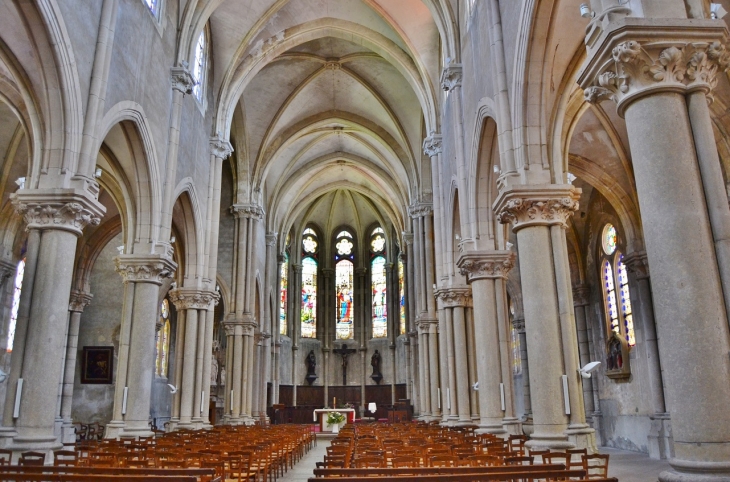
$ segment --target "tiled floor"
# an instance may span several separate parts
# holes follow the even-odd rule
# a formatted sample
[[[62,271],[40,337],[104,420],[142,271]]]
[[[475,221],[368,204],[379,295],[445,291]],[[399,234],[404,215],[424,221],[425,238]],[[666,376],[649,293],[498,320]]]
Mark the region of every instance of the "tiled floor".
[[[652,460],[647,455],[638,453],[605,448],[599,451],[610,455],[609,470],[609,476],[617,477],[620,482],[656,482],[660,472],[669,469],[669,463],[665,460]],[[317,462],[323,460],[330,440],[320,438],[316,447],[311,450],[295,467],[287,472],[283,478],[278,478],[279,482],[306,482],[309,477],[313,477],[313,470]]]

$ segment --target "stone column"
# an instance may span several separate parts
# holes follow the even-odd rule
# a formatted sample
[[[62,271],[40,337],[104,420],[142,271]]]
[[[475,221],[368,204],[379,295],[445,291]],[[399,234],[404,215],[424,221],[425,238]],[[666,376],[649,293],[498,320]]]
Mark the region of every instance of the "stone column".
[[[69,304],[69,310],[70,314],[69,319],[68,336],[66,346],[66,358],[64,366],[63,387],[62,392],[61,409],[60,413],[62,421],[62,442],[67,443],[71,443],[75,442],[75,431],[71,415],[72,411],[72,407],[75,371],[78,348],[78,341],[79,327],[81,315],[85,307],[89,305],[94,295],[73,289]]]
[[[180,396],[180,410],[178,426],[182,428],[201,429],[208,414],[203,417],[203,408],[202,399],[209,394],[210,378],[209,373],[204,373],[204,359],[210,357],[205,348],[206,315],[218,299],[218,293],[192,288],[183,287],[175,290],[171,290],[169,294],[171,302],[175,305],[177,314],[184,313],[184,321],[185,325],[184,338],[177,340],[177,349],[182,351],[181,384],[177,389]]]
[[[292,393],[292,405],[296,407],[297,403],[298,367],[299,363],[297,357],[299,346],[301,323],[301,297],[302,281],[301,277],[302,269],[302,264],[291,264],[294,277],[294,290],[289,292],[296,294],[291,301],[294,308],[292,311],[293,315],[291,335],[292,339]]]
[[[522,377],[523,397],[525,420],[532,419],[532,411],[529,378],[529,361],[527,351],[527,346],[525,326],[525,322],[524,317],[513,318],[512,324],[518,335],[520,342],[520,355],[522,371]]]
[[[420,419],[428,421],[431,420],[431,409],[430,405],[431,397],[428,390],[431,385],[426,382],[429,378],[429,364],[428,351],[429,347],[428,340],[428,325],[422,325],[417,321],[418,346],[419,390],[419,397],[421,401],[420,407]]]
[[[518,242],[528,351],[531,359],[530,381],[534,422],[534,432],[528,444],[532,447],[563,448],[576,446],[595,450],[594,431],[585,424],[581,378],[578,371],[577,344],[574,321],[572,315],[572,292],[566,288],[570,286],[564,230],[568,218],[578,207],[579,190],[570,185],[520,185],[501,191],[493,207],[501,223],[513,222]]]
[[[226,371],[225,390],[224,411],[223,424],[233,424],[233,409],[235,396],[235,392],[233,388],[234,373],[234,352],[235,324],[226,319],[222,324],[226,337],[226,358],[225,365]]]
[[[144,436],[152,435],[149,424],[151,386],[154,374],[155,330],[155,323],[158,317],[159,288],[163,279],[171,277],[177,267],[169,252],[164,254],[146,255],[125,254],[115,258],[116,269],[123,278],[125,285],[125,301],[123,306],[118,363],[115,387],[113,417],[107,427],[105,437],[115,438],[121,435]]]
[[[477,353],[477,364],[479,387],[480,422],[478,433],[507,434],[504,424],[515,425],[511,378],[511,365],[509,359],[509,346],[502,343],[509,328],[506,319],[506,307],[500,300],[505,296],[503,284],[497,285],[496,281],[505,279],[514,264],[515,255],[510,251],[471,251],[462,255],[457,263],[462,274],[468,277],[471,286],[475,313],[479,314],[475,319],[475,331],[476,343],[480,348]]]
[[[446,370],[440,372],[439,361],[441,346],[445,347],[446,343],[441,343],[440,322],[422,320],[421,323],[427,327],[428,333],[427,339],[428,347],[427,356],[428,368],[426,371],[427,392],[430,392],[431,420],[440,420],[449,415],[444,403],[445,392],[444,387],[448,386],[447,374]]]
[[[45,451],[61,447],[54,432],[58,403],[58,388],[64,365],[68,311],[77,239],[87,224],[98,224],[105,210],[89,193],[74,189],[48,189],[28,190],[22,189],[11,195],[11,200],[17,212],[22,215],[29,231],[25,273],[16,327],[16,334],[5,405],[4,435],[14,438],[7,441],[5,448],[16,451],[33,450]],[[18,380],[23,378],[19,417],[12,417]]]
[[[469,395],[471,411],[471,420],[473,425],[478,425],[480,419],[479,412],[478,391],[474,387],[478,380],[476,364],[476,344],[473,307],[465,307],[466,326],[467,348],[468,376]]]
[[[664,372],[666,404],[672,415],[675,457],[670,460],[673,470],[660,474],[660,481],[687,481],[730,480],[730,412],[716,409],[730,400],[730,364],[728,360],[730,337],[722,279],[725,268],[718,266],[717,239],[712,221],[717,219],[715,197],[705,171],[709,146],[696,147],[696,141],[711,142],[692,129],[703,124],[695,99],[691,99],[690,116],[686,95],[698,91],[710,93],[717,81],[716,75],[727,70],[730,60],[726,47],[728,34],[724,23],[710,20],[673,20],[671,27],[624,20],[614,30],[604,33],[602,42],[592,51],[580,77],[588,102],[612,99],[618,103],[618,112],[626,121],[646,244],[647,257],[652,270],[651,282],[661,359],[670,369]]]
[[[386,292],[391,294],[386,299],[386,308],[387,318],[386,322],[389,345],[388,344],[391,362],[391,404],[395,406],[396,400],[396,345],[395,341],[397,336],[399,313],[397,308],[398,292],[397,265],[393,263],[386,263]],[[366,373],[366,364],[363,362],[363,373]]]
[[[581,367],[591,362],[590,352],[586,310],[588,309],[589,301],[589,287],[581,285],[573,288],[573,296],[575,315],[577,335],[580,363]],[[595,409],[593,401],[593,386],[592,377],[583,380],[583,389],[585,409],[586,413],[592,414]]]
[[[641,251],[625,256],[624,262],[630,274],[634,279],[632,295],[632,305],[634,309],[634,318],[641,326],[643,333],[644,353],[646,357],[652,406],[654,413],[650,418],[652,422],[648,442],[650,457],[656,459],[668,459],[674,456],[673,442],[670,416],[666,409],[662,373],[651,292],[649,266],[646,252]]]
[[[444,305],[443,301],[440,296],[440,289],[438,293],[440,307],[439,311],[438,336],[439,344],[438,363],[438,371],[441,375],[441,397],[442,423],[453,425],[458,421],[456,397],[455,363],[455,359],[453,337],[453,312],[451,308]]]

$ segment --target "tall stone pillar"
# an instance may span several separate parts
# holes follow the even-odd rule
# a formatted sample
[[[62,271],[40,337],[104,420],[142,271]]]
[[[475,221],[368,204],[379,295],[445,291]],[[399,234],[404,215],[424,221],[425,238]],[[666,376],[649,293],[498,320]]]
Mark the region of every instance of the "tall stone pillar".
[[[475,330],[476,344],[480,347],[477,353],[477,371],[478,369],[480,414],[479,433],[507,434],[506,425],[516,425],[514,414],[511,367],[509,353],[509,345],[503,343],[509,330],[506,311],[507,307],[500,301],[506,296],[504,283],[497,284],[497,280],[505,280],[514,263],[515,255],[510,251],[471,251],[462,255],[457,263],[462,274],[468,277],[471,286],[475,313],[479,313],[475,320]]]
[[[58,387],[64,365],[67,321],[69,317],[69,303],[77,238],[87,224],[98,224],[105,210],[89,193],[74,189],[48,189],[22,190],[10,195],[16,211],[23,216],[29,232],[25,274],[16,327],[16,335],[6,398],[3,435],[8,437],[5,447],[15,451],[30,450],[49,450],[61,447],[55,433],[55,421],[58,410]],[[23,379],[18,417],[13,412],[20,379]]]
[[[564,229],[568,218],[578,207],[579,190],[570,185],[518,185],[500,192],[494,206],[501,223],[512,222],[517,235],[524,306],[527,345],[530,358],[530,382],[534,423],[534,432],[529,443],[531,447],[563,448],[576,446],[595,450],[594,432],[585,422],[575,325],[572,313],[572,292],[569,288],[570,284]]]
[[[233,411],[235,394],[233,381],[234,363],[234,351],[235,323],[231,323],[229,319],[221,323],[226,336],[226,351],[225,355],[226,359],[225,363],[226,373],[225,388],[224,413],[223,424],[234,425]]]
[[[524,419],[529,421],[531,426],[532,412],[531,397],[530,393],[529,376],[529,365],[524,317],[515,317],[512,321],[512,326],[516,331],[519,338],[520,346],[520,357],[522,372],[522,384],[524,411]]]
[[[171,277],[177,266],[172,260],[171,253],[147,255],[124,254],[115,258],[116,269],[123,278],[125,287],[121,326],[120,343],[114,399],[113,418],[107,426],[105,437],[115,438],[121,435],[144,436],[152,435],[149,424],[151,387],[154,374],[155,330],[155,323],[158,317],[159,288],[163,279]]]
[[[85,308],[91,302],[93,295],[89,293],[73,290],[71,294],[69,305],[69,309],[70,315],[69,319],[68,336],[66,346],[66,356],[64,368],[61,408],[60,414],[62,421],[62,442],[67,443],[71,443],[75,442],[75,431],[72,418],[72,406],[76,360],[78,349],[78,337],[81,314]]]
[[[625,264],[634,282],[634,289],[632,293],[632,303],[635,320],[640,324],[643,334],[643,353],[646,358],[653,413],[650,417],[651,421],[651,427],[648,439],[648,444],[650,457],[656,459],[668,459],[674,457],[674,446],[672,434],[670,416],[666,409],[664,393],[664,387],[654,314],[653,301],[651,296],[650,275],[648,260],[645,251],[633,253],[624,257]]]
[[[626,120],[645,237],[647,257],[652,271],[651,283],[661,360],[669,369],[664,371],[666,404],[671,414],[675,456],[670,460],[673,470],[660,474],[660,481],[730,481],[730,412],[716,409],[730,400],[730,335],[722,279],[725,268],[718,265],[718,237],[713,220],[718,220],[716,209],[728,209],[716,203],[713,183],[706,179],[709,145],[712,136],[700,135],[694,129],[709,125],[708,112],[701,114],[694,92],[710,94],[717,81],[716,76],[729,68],[730,55],[726,49],[728,34],[723,21],[671,19],[672,25],[661,25],[627,18],[620,21],[595,44],[579,80],[589,103],[610,99],[618,102],[618,113]]]
[[[573,296],[580,363],[581,367],[591,362],[590,338],[588,333],[587,318],[586,310],[588,309],[589,301],[589,287],[581,285],[573,288]],[[585,409],[586,413],[593,414],[595,409],[593,401],[593,378],[583,379],[583,389]],[[598,429],[594,425],[593,429]]]
[[[292,264],[292,269],[294,276],[294,284],[292,293],[295,293],[296,298],[291,300],[294,308],[291,312],[294,314],[291,327],[292,347],[292,406],[297,406],[297,393],[299,365],[297,356],[299,347],[301,324],[301,299],[302,280],[301,276],[302,272],[302,264]]]

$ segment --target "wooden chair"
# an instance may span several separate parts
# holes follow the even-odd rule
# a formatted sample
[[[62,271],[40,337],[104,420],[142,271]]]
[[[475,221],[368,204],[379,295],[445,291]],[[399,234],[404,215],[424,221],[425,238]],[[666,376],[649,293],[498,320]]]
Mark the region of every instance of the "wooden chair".
[[[28,451],[22,453],[18,462],[18,465],[32,465],[36,466],[40,465],[44,465],[46,454],[41,452]]]
[[[569,449],[565,452],[570,455],[569,462],[566,466],[567,469],[576,468],[583,468],[582,456],[588,454],[587,449],[583,448],[584,449]],[[575,459],[575,455],[577,455],[578,460],[573,460]]]
[[[533,457],[540,457],[540,463],[545,463],[544,458],[544,456],[550,453],[550,452],[549,448],[545,450],[531,450],[529,451],[529,455]]]
[[[12,451],[7,449],[0,449],[0,465],[10,465],[12,460]]]
[[[534,456],[513,456],[511,457],[505,457],[504,461],[505,465],[534,465]]]
[[[501,460],[497,457],[489,455],[481,454],[468,456],[468,459],[472,467],[480,467],[495,466],[500,465]]]
[[[593,454],[591,455],[583,455],[582,457],[583,467],[587,474],[586,479],[598,478],[604,478],[608,477],[608,472],[609,454]]]
[[[385,466],[384,459],[380,457],[376,456],[366,456],[358,458],[354,462],[355,468],[384,468]]]
[[[421,467],[421,458],[412,454],[411,456],[396,456],[392,458],[391,463],[393,468],[406,468]]]
[[[570,461],[570,454],[562,452],[552,452],[542,456],[543,463],[552,464],[564,464],[568,468]]]
[[[76,451],[66,450],[55,450],[54,453],[54,466],[78,466],[78,455]]]
[[[458,466],[458,461],[454,456],[450,455],[436,455],[429,458],[429,467],[454,467]]]

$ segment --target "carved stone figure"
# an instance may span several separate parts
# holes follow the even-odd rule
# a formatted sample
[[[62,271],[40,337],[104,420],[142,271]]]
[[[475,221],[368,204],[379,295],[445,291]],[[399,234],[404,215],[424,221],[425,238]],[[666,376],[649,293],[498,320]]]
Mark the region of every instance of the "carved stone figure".
[[[212,360],[211,361],[210,386],[217,386],[219,366],[217,358],[215,356],[211,356]]]
[[[306,379],[310,385],[318,378],[315,372],[316,368],[316,357],[313,350],[311,350],[307,356],[305,361],[307,366],[307,372]]]
[[[371,361],[372,371],[371,377],[378,385],[383,377],[380,371],[380,366],[382,359],[377,348],[371,357]]]

